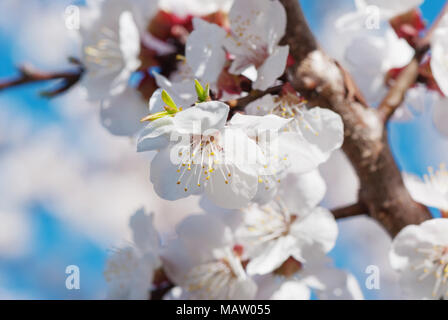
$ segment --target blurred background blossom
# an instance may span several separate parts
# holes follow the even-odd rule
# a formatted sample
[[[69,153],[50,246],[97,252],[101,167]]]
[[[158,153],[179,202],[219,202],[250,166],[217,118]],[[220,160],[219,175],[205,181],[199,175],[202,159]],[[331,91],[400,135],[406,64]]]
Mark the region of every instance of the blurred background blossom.
[[[36,92],[46,88],[46,84],[34,84],[0,91],[0,299],[100,299],[105,297],[106,284],[102,274],[106,258],[111,249],[131,241],[128,223],[131,214],[142,207],[155,214],[155,223],[158,229],[169,238],[174,226],[187,214],[199,212],[198,199],[192,197],[174,202],[163,201],[155,195],[148,177],[148,155],[136,154],[134,141],[130,138],[111,136],[101,125],[98,111],[99,105],[87,102],[84,89],[77,87],[65,94],[50,100],[38,96]],[[67,57],[80,55],[77,31],[66,29],[64,17],[68,5],[84,5],[83,1],[49,0],[1,0],[0,8],[0,78],[12,77],[17,73],[16,66],[24,62],[44,70],[58,70],[69,66]],[[337,244],[331,253],[337,267],[351,271],[359,281],[367,299],[400,298],[396,277],[389,264],[387,254],[391,240],[377,223],[365,217],[356,217],[339,222],[340,232]],[[448,142],[434,128],[429,107],[424,109],[407,122],[391,122],[389,133],[394,153],[402,170],[420,175],[426,172],[428,166],[436,167],[448,158]],[[343,61],[348,39],[335,31],[334,24],[340,15],[355,10],[351,0],[303,0],[303,5],[308,19],[321,44],[331,55]],[[328,184],[328,193],[324,204],[330,208],[352,203],[356,200],[358,184],[356,176],[342,152],[336,152],[321,170]],[[81,271],[81,290],[67,290],[65,286],[65,267],[73,264],[79,266]],[[364,271],[368,265],[378,265],[381,272],[381,290],[367,290],[364,285],[367,275]],[[421,9],[426,20],[432,21],[443,5],[443,0],[425,1]],[[169,9],[175,1],[163,1]]]

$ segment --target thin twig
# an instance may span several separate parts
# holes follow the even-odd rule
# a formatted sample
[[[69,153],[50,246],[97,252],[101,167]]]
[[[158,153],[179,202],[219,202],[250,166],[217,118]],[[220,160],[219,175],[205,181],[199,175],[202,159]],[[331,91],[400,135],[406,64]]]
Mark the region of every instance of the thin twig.
[[[0,81],[0,91],[9,88],[21,85],[33,83],[38,82],[54,80],[63,80],[64,82],[61,87],[49,92],[46,92],[45,95],[50,96],[60,93],[67,90],[80,79],[83,71],[84,70],[80,67],[75,71],[51,72],[43,72],[35,69],[29,66],[24,65],[19,68],[20,74],[16,78],[4,81]]]
[[[338,219],[356,216],[361,215],[368,213],[368,209],[367,208],[363,203],[359,202],[358,203],[345,207],[339,208],[331,211],[336,219]]]
[[[227,101],[227,104],[233,109],[241,109],[245,107],[250,103],[268,94],[278,94],[281,90],[283,86],[284,85],[279,85],[266,89],[268,90],[262,91],[255,90],[245,97],[233,100]]]

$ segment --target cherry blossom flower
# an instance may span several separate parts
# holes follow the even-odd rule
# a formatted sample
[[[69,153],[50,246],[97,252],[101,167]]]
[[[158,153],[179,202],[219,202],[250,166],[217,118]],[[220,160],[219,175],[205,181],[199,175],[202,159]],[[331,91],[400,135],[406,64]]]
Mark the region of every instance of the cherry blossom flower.
[[[229,108],[226,104],[218,101],[199,103],[192,107],[182,111],[173,104],[167,111],[161,111],[163,103],[160,91],[156,91],[150,102],[150,111],[155,113],[146,118],[152,122],[141,132],[138,144],[138,151],[160,150],[153,160],[151,167],[151,180],[154,184],[156,193],[164,199],[175,200],[194,194],[205,193],[216,204],[224,208],[239,208],[247,204],[257,194],[259,182],[269,181],[269,185],[278,183],[279,172],[294,164],[296,172],[305,173],[315,169],[319,160],[314,158],[313,150],[302,136],[296,133],[283,132],[290,120],[273,115],[261,116],[245,116],[237,113],[226,126]],[[181,142],[175,143],[180,138]]]
[[[448,39],[448,15],[445,15],[442,21],[435,31],[431,39],[431,69],[435,79],[438,85],[444,94],[448,96]]]
[[[216,89],[216,84],[226,61],[226,54],[223,47],[223,42],[226,35],[226,31],[214,24],[210,23],[196,17],[193,21],[193,32],[188,36],[186,44],[186,56],[178,64],[178,70],[168,79],[164,76],[158,73],[154,73],[155,78],[158,86],[170,93],[173,99],[178,105],[188,106],[196,103],[196,93],[192,82],[196,79],[203,83],[208,83],[210,87]]]
[[[291,257],[303,263],[317,258],[321,258],[334,247],[338,232],[337,224],[332,214],[327,210],[316,205],[324,198],[325,190],[325,183],[321,182],[308,184],[312,179],[306,178],[298,178],[295,184],[285,185],[280,189],[276,198],[271,202],[262,206],[254,204],[243,210],[243,222],[236,232],[238,241],[245,249],[245,253],[250,260],[247,266],[248,274],[267,274],[278,268]]]
[[[168,200],[176,200],[194,194],[206,193],[209,198],[218,205],[225,207],[239,207],[248,203],[256,193],[258,180],[256,172],[250,165],[256,163],[256,159],[248,160],[247,164],[236,158],[248,154],[248,150],[255,150],[255,155],[260,152],[256,144],[241,130],[231,130],[225,126],[229,110],[228,106],[221,102],[214,101],[198,104],[194,107],[178,112],[172,117],[168,116],[156,120],[150,123],[141,134],[138,143],[138,151],[161,149],[154,158],[151,164],[151,180],[154,184],[156,193],[161,197]],[[169,140],[182,138],[180,143],[175,143]]]
[[[229,71],[233,74],[243,74],[254,81],[253,86],[254,89],[264,90],[273,85],[277,78],[279,78],[285,71],[289,48],[288,46],[279,46],[278,44],[285,33],[286,27],[286,13],[284,8],[279,1],[261,0],[236,0],[230,10],[229,17],[231,29],[230,34],[225,42],[225,46],[228,51],[233,57],[233,61]]]
[[[127,2],[122,2],[113,0],[101,2],[97,12],[92,14],[93,17],[85,22],[82,26],[80,30],[83,51],[82,62],[86,69],[86,73],[83,78],[83,83],[88,91],[88,95],[91,100],[100,100],[109,96],[122,93],[126,89],[131,74],[139,67],[140,63],[138,58],[140,51],[140,36],[139,31],[132,13],[132,6]]]
[[[401,285],[407,296],[412,299],[448,299],[448,219],[433,219],[424,222],[419,225],[411,225],[407,226],[397,235],[393,241],[390,253],[390,262],[393,268],[399,272]]]
[[[427,206],[434,207],[439,209],[444,212],[448,212],[448,172],[442,163],[439,170],[435,170],[430,167],[429,169],[429,173],[424,176],[423,180],[413,174],[403,173],[403,178],[406,186],[414,200]]]
[[[187,217],[177,228],[178,239],[172,241],[162,253],[162,258],[165,272],[174,283],[182,288],[185,292],[184,298],[195,299],[234,299],[245,300],[254,298],[257,290],[255,282],[245,273],[238,250],[234,243],[231,230],[218,219],[210,215],[196,215]]]
[[[247,114],[260,115],[273,114],[285,118],[293,120],[286,126],[289,132],[296,133],[303,137],[309,146],[309,151],[317,165],[327,161],[333,151],[341,147],[344,139],[343,124],[341,117],[333,111],[317,107],[307,109],[301,98],[298,94],[289,92],[280,96],[276,96],[268,94],[261,98],[249,104],[246,108]]]
[[[104,273],[109,286],[108,295],[109,299],[140,299],[147,300],[150,296],[150,289],[151,289],[155,270],[161,266],[161,261],[159,257],[160,246],[158,232],[154,229],[153,220],[153,214],[148,215],[144,213],[144,209],[140,209],[130,218],[130,226],[133,232],[133,239],[135,246],[129,246],[118,250],[111,255],[107,262],[106,269]]]

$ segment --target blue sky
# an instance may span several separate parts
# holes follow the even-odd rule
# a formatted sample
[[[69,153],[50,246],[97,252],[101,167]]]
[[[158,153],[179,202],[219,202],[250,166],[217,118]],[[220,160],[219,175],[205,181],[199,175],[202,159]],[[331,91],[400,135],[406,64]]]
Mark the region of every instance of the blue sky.
[[[29,211],[27,218],[31,221],[32,229],[31,247],[26,255],[19,258],[0,259],[0,287],[8,290],[20,297],[47,299],[68,299],[77,298],[88,299],[100,297],[104,292],[105,283],[102,277],[102,272],[107,253],[102,247],[73,230],[70,226],[56,218],[41,203],[36,203]],[[420,174],[425,173],[429,164],[434,166],[443,161],[437,152],[429,150],[427,142],[441,138],[432,127],[429,114],[424,114],[407,123],[395,123],[390,125],[390,138],[394,153],[401,168],[407,171]],[[38,130],[51,124],[64,125],[57,104],[38,96],[37,92],[49,86],[45,83],[14,88],[0,93],[0,100],[14,101],[14,113],[32,119],[33,127]],[[16,40],[14,33],[6,33],[0,27],[0,78],[10,77],[16,74],[16,65],[23,61],[16,61],[13,55],[13,45]],[[361,282],[364,276],[363,270],[357,270],[352,263],[353,259],[350,255],[350,242],[342,236],[332,254],[336,265],[353,271]],[[323,6],[335,3],[331,0],[318,1],[306,0],[303,2],[306,14],[314,31],[319,32],[319,17]],[[70,291],[65,288],[65,266],[76,263],[82,271],[81,291]],[[433,20],[443,5],[444,0],[427,0],[421,8],[425,17],[429,22]],[[365,292],[367,298],[375,298],[377,293],[373,292]],[[52,1],[45,1],[48,5]],[[424,131],[425,135],[420,134]]]

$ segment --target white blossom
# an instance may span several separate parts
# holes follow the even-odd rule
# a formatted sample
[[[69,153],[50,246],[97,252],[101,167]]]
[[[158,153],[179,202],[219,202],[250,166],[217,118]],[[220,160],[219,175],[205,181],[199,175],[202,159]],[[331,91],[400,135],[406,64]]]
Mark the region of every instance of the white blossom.
[[[390,253],[390,260],[392,267],[400,273],[400,279],[403,289],[409,298],[414,299],[448,299],[448,219],[431,219],[419,225],[410,225],[405,227],[394,239]]]
[[[111,299],[141,299],[145,300],[149,299],[155,270],[161,266],[161,261],[159,257],[160,246],[158,232],[154,229],[153,220],[153,214],[147,215],[142,208],[130,218],[130,226],[133,232],[133,239],[135,246],[129,246],[118,250],[111,255],[107,262],[106,269],[104,273],[109,286],[108,291],[108,297]]]
[[[231,230],[218,219],[210,215],[197,215],[186,218],[177,228],[178,239],[171,241],[162,254],[165,272],[173,281],[185,291],[185,298],[194,299],[237,299],[241,300],[254,299],[256,292],[256,284],[246,273],[241,262],[238,250],[235,250]]]
[[[229,70],[232,74],[243,74],[254,81],[253,86],[254,89],[264,90],[273,85],[278,77],[284,73],[290,47],[278,45],[284,34],[286,29],[286,13],[284,8],[279,1],[261,0],[236,0],[230,10],[229,17],[231,29],[230,34],[225,42],[225,47],[234,59]]]
[[[336,221],[331,213],[327,210],[317,206],[324,196],[325,192],[325,185],[318,175],[315,183],[312,182],[312,177],[316,178],[316,173],[303,177],[297,177],[295,183],[285,184],[279,191],[274,201],[262,206],[254,204],[243,210],[243,222],[236,232],[237,238],[245,249],[245,253],[250,260],[247,266],[248,274],[266,274],[278,268],[291,257],[300,262],[306,262],[311,259],[321,258],[334,247],[338,232]]]
[[[82,81],[88,92],[89,98],[93,100],[100,100],[109,96],[122,93],[127,87],[130,76],[140,65],[139,57],[140,49],[140,34],[132,12],[132,8],[127,1],[121,2],[117,0],[103,1],[96,7],[92,7],[91,19],[82,24],[80,31],[83,51],[81,59],[86,71]]]
[[[276,96],[268,94],[261,98],[249,104],[246,108],[247,114],[260,115],[273,114],[288,119],[292,120],[287,127],[289,132],[298,134],[305,139],[313,158],[316,163],[316,166],[328,160],[332,152],[342,146],[344,135],[343,123],[341,117],[336,113],[330,110],[317,107],[307,109],[299,96],[291,93],[287,93],[282,96]]]

